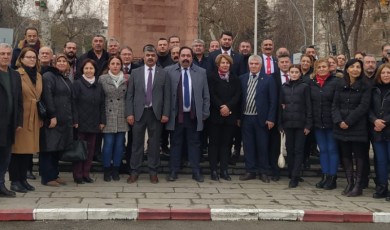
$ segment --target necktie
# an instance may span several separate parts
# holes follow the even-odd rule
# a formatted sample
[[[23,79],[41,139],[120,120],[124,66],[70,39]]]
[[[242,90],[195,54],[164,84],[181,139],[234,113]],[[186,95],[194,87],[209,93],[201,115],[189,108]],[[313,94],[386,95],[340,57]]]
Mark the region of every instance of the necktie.
[[[267,57],[267,64],[266,73],[267,75],[271,74],[271,61],[270,57]]]
[[[287,83],[289,80],[289,76],[286,74],[284,74],[285,80]]]
[[[187,69],[184,69],[185,73],[184,71],[184,82],[183,80],[184,88],[184,105],[186,108],[190,107],[190,99],[189,84],[189,80],[187,72]]]
[[[149,106],[151,104],[152,100],[152,70],[154,69],[150,68],[148,69],[149,71],[147,83],[146,95],[145,104],[147,106]]]
[[[128,75],[129,69],[126,65],[124,69],[126,75],[127,73]]]

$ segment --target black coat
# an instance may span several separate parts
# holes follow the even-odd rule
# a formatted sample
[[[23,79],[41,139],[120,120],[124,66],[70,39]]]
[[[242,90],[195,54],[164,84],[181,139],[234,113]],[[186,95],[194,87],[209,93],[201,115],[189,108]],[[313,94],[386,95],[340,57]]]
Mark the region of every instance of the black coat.
[[[210,116],[207,120],[213,123],[235,125],[238,119],[240,119],[240,108],[241,92],[241,88],[240,81],[238,77],[230,72],[229,81],[223,80],[220,78],[219,74],[215,72],[208,77],[208,82],[210,94]],[[230,109],[231,113],[228,117],[222,117],[220,114],[220,105],[226,105]]]
[[[364,82],[363,78],[357,79],[353,84],[349,85],[345,78],[341,78],[338,82],[334,97],[332,108],[332,116],[334,124],[334,128],[333,130],[335,139],[345,141],[368,142],[368,126],[367,117],[370,105],[371,91],[369,85]],[[346,129],[341,129],[339,125],[341,122],[345,122],[349,127]]]
[[[390,91],[386,91],[388,92],[382,98],[381,91],[380,87],[377,85],[372,89],[372,93],[370,110],[369,114],[370,128],[371,137],[373,141],[390,141]],[[381,119],[385,121],[386,127],[380,132],[375,131],[374,128],[374,124],[376,119]]]
[[[230,66],[230,73],[231,71],[234,75],[239,76],[246,73],[245,71],[245,67],[243,66],[242,57],[243,56],[238,53],[237,53],[232,50],[231,53],[231,57],[233,60],[233,65]],[[210,53],[208,57],[208,62],[207,73],[210,74],[217,71],[217,67],[215,61],[217,56],[222,53],[221,48]]]
[[[102,56],[101,56],[99,60],[98,58],[92,49],[90,50],[79,57],[77,61],[77,70],[76,76],[82,76],[81,72],[81,66],[86,59],[90,59],[94,60],[97,64],[97,68],[98,68],[95,72],[95,76],[100,76],[107,67],[108,63],[107,63],[110,56],[106,50],[103,50]]]
[[[16,71],[8,67],[8,73],[10,77],[11,89],[13,104],[13,108],[12,112],[8,111],[8,95],[6,90],[2,84],[0,84],[0,146],[10,146],[14,143],[15,139],[15,132],[17,127],[23,127],[23,105],[22,88],[20,74]],[[8,117],[10,113],[12,117]]]
[[[310,130],[312,125],[312,113],[310,95],[310,90],[309,86],[300,79],[294,82],[293,81],[287,82],[282,85],[280,99],[280,103],[283,107],[280,109],[279,120],[279,129],[290,128],[305,128]]]
[[[85,133],[100,133],[99,125],[106,123],[104,104],[105,103],[104,92],[102,86],[95,81],[92,85],[82,77],[73,83],[73,120],[74,124],[78,124],[78,131]]]
[[[42,152],[60,151],[65,149],[73,140],[72,101],[72,84],[69,79],[64,77],[56,68],[52,67],[43,76],[43,83],[42,102],[46,105],[48,118],[44,120],[44,124],[41,129],[40,146]],[[49,128],[51,118],[57,118],[57,125],[53,128]]]
[[[317,82],[316,77],[308,79],[306,82],[310,87],[310,96],[312,104],[313,126],[315,128],[333,128],[332,113],[332,105],[335,91],[338,80],[338,78],[332,75],[327,78],[322,88]]]

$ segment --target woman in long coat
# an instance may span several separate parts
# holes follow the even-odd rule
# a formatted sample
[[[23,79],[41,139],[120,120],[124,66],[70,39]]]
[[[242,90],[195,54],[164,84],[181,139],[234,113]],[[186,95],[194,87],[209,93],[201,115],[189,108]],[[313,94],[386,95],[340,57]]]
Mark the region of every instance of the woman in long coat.
[[[62,153],[73,141],[73,130],[72,107],[72,84],[67,76],[69,69],[69,64],[67,58],[63,53],[56,56],[55,67],[51,67],[43,76],[43,93],[42,100],[47,108],[47,117],[41,130],[40,145],[41,149],[40,156],[40,167],[41,181],[42,185],[55,186],[65,185],[66,183],[63,179],[59,177],[59,172],[58,163]]]
[[[33,154],[39,152],[39,132],[42,122],[38,115],[37,107],[37,103],[40,99],[42,91],[42,77],[39,73],[39,65],[36,51],[31,48],[24,48],[21,52],[16,62],[17,70],[20,74],[22,83],[23,105],[24,114],[23,117],[23,128],[16,133],[14,145],[12,147],[12,153],[9,168],[9,175],[11,183],[11,190],[18,192],[25,193],[28,191],[33,191],[36,189],[28,183],[26,176],[29,163]]]

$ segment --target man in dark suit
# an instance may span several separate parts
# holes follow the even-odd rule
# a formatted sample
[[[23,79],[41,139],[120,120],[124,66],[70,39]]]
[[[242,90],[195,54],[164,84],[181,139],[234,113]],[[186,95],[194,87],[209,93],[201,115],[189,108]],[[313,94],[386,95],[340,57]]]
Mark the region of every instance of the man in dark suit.
[[[128,79],[132,71],[133,70],[139,67],[139,65],[135,63],[133,63],[133,52],[131,48],[127,46],[124,47],[120,49],[120,57],[122,61],[123,65],[122,68],[125,78]],[[121,169],[130,175],[131,174],[130,165],[130,161],[132,150],[132,139],[133,141],[132,134],[132,128],[131,125],[127,134],[127,141],[125,158],[126,164],[125,168]]]
[[[260,73],[262,62],[261,56],[255,55],[251,55],[248,60],[250,73],[245,74],[240,76],[242,91],[242,110],[241,123],[243,144],[244,150],[246,173],[238,178],[241,180],[246,180],[255,179],[257,171],[260,175],[260,180],[266,183],[269,183],[268,173],[270,173],[269,154],[269,130],[273,128],[276,120],[277,97],[277,93],[275,80],[271,77]]]
[[[200,171],[200,167],[199,163],[200,157],[200,133],[203,129],[203,121],[208,118],[209,114],[210,100],[206,70],[202,68],[192,64],[193,60],[193,52],[191,48],[184,46],[179,50],[179,63],[174,66],[166,69],[171,83],[171,109],[169,121],[166,125],[166,129],[171,131],[170,173],[168,177],[168,181],[175,181],[177,178],[177,174],[180,168],[182,148],[184,138],[186,139],[188,156],[189,161],[192,168],[192,178],[198,182],[203,182],[204,179]]]
[[[104,48],[105,41],[105,37],[102,35],[95,35],[92,40],[92,49],[85,53],[81,55],[78,62],[79,66],[78,67],[78,73],[81,73],[80,67],[83,62],[88,58],[94,60],[97,64],[98,69],[96,70],[95,74],[97,77],[101,75],[104,69],[107,65],[107,62],[109,58],[109,54]]]
[[[227,54],[228,54],[232,57],[233,61],[233,65],[231,65],[231,67],[230,71],[239,76],[244,73],[245,73],[245,67],[242,66],[242,60],[241,62],[242,56],[238,53],[234,52],[232,48],[233,38],[233,33],[229,31],[225,31],[221,33],[220,38],[220,44],[221,48],[210,53],[208,59],[208,64],[207,73],[211,73],[215,72],[217,68],[216,67],[215,60],[218,55],[222,53]]]
[[[274,73],[278,72],[277,59],[276,57],[272,56],[272,54],[274,50],[274,45],[272,40],[270,39],[264,39],[261,44],[261,48],[263,64],[261,70],[261,74],[273,75]]]
[[[12,49],[11,45],[4,43],[0,43],[0,197],[14,197],[16,196],[15,192],[8,190],[5,186],[5,174],[8,168],[11,156],[11,147],[15,140],[15,133],[23,127],[23,104],[21,80],[19,73],[13,70],[9,66],[11,63],[12,53]]]
[[[207,69],[208,65],[208,57],[205,56],[205,43],[203,40],[199,39],[195,39],[192,44],[192,49],[194,53],[194,58],[193,63],[205,69]]]
[[[132,155],[130,163],[131,171],[131,175],[126,182],[133,183],[137,181],[139,174],[139,169],[142,164],[144,152],[144,146],[145,132],[147,128],[149,141],[148,154],[148,164],[151,183],[158,183],[157,170],[160,163],[160,153],[159,149],[160,143],[160,138],[163,124],[168,122],[170,109],[170,83],[165,71],[160,67],[156,67],[157,57],[157,53],[153,45],[146,45],[143,50],[144,54],[144,67],[135,69],[130,76],[128,85],[128,89],[126,99],[126,115],[129,125],[133,126],[133,136]]]

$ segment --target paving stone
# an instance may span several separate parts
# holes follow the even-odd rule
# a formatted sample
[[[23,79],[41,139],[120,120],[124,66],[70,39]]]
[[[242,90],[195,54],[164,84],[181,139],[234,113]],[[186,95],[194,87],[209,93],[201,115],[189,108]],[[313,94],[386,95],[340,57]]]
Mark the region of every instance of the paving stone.
[[[390,202],[384,201],[384,199],[382,199],[383,201],[382,203],[374,202],[352,202],[355,204],[360,207],[363,207],[373,212],[390,212]]]
[[[136,199],[126,198],[113,198],[115,199],[109,198],[83,198],[81,202],[81,204],[86,204],[84,203],[91,204],[100,204],[98,203],[104,204],[108,204],[106,205],[113,204],[123,203],[128,204],[135,204],[137,203]]]
[[[192,203],[197,204],[216,205],[214,204],[227,204],[226,199],[191,199]]]
[[[256,194],[248,193],[247,196],[251,199],[262,199],[267,200],[280,199],[278,200],[282,199],[286,200],[287,199],[294,200],[296,199],[294,195],[287,195],[289,194],[284,195],[278,194],[279,195],[265,194]]]
[[[226,193],[222,194],[216,194],[200,193],[200,198],[205,199],[248,199],[248,195],[239,193],[229,194]]]
[[[162,188],[144,187],[124,187],[123,192],[126,193],[146,193],[146,192],[150,193],[157,192],[155,193],[168,192],[174,192],[174,188]]]
[[[52,192],[45,192],[36,191],[32,192],[29,192],[23,195],[23,198],[41,198],[45,197],[47,198],[51,197]]]
[[[134,202],[135,203],[108,203],[100,200],[101,203],[88,203],[88,209],[93,208],[101,209],[102,208],[110,209],[115,208],[131,208],[133,209],[138,208],[138,204],[137,206],[135,199]]]
[[[191,200],[189,199],[146,199],[140,198],[142,199],[137,199],[138,203],[141,204],[190,204],[191,202]]]
[[[209,205],[211,209],[257,209],[256,206],[257,205],[243,205],[227,204],[211,204]]]
[[[257,189],[242,189],[244,188],[236,189],[219,188],[217,188],[220,194],[221,193],[228,193],[232,194],[236,193],[251,194],[249,193],[256,194],[266,194],[263,190]]]
[[[84,198],[88,197],[95,198],[116,198],[117,196],[117,194],[112,192],[111,193],[105,192],[95,192],[89,191],[91,192],[53,192],[51,196],[53,198]]]
[[[219,182],[211,182],[201,183],[200,182],[199,187],[204,188],[242,188],[240,184],[225,182],[226,181],[223,181]]]
[[[117,193],[118,198],[146,198],[146,197],[145,193],[140,193],[136,192],[132,193],[133,192],[129,192],[125,193]]]
[[[196,193],[181,193],[178,192],[174,193],[146,193],[146,198],[159,199],[174,199],[179,198],[177,199],[184,198],[200,198],[200,196]]]
[[[175,187],[174,189],[176,193],[218,193],[218,192],[217,188],[177,188]]]
[[[297,194],[299,195],[292,195],[295,197],[299,200],[303,200],[312,201],[314,200],[319,201],[326,201],[341,202],[341,200],[338,196],[326,195],[301,195]]]

